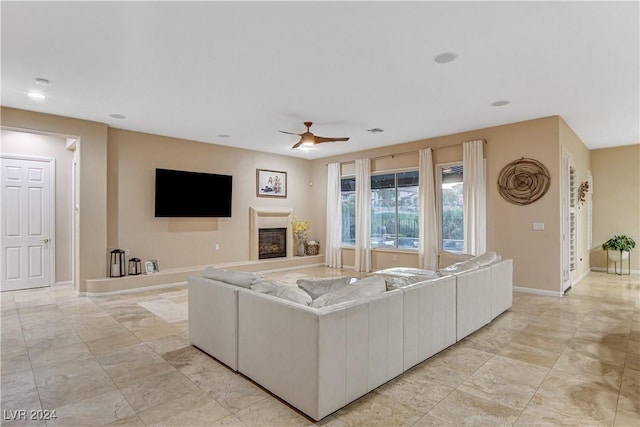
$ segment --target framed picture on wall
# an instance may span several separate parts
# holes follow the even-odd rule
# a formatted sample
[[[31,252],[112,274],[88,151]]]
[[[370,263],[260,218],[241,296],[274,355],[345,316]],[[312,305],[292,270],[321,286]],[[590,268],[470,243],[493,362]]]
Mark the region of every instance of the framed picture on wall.
[[[274,171],[272,170],[256,169],[256,195],[259,197],[274,197],[287,198],[287,173],[283,171]]]

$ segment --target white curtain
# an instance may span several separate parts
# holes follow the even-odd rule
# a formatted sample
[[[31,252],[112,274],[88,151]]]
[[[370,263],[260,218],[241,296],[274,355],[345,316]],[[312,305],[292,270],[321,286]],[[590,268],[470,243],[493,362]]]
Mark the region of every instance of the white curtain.
[[[356,177],[355,181],[356,189],[356,206],[355,219],[356,223],[355,240],[355,271],[363,272],[367,272],[371,271],[370,225],[371,209],[370,159],[356,159],[355,166]]]
[[[341,208],[341,169],[339,163],[332,163],[328,165],[327,188],[326,230],[326,234],[325,265],[333,268],[342,268],[341,247],[342,210]]]
[[[419,267],[425,269],[434,270],[438,270],[438,237],[436,213],[434,172],[432,154],[432,149],[428,148],[419,150]]]
[[[464,216],[464,252],[476,255],[483,254],[486,250],[486,183],[483,153],[484,140],[478,140],[463,143],[463,194]]]

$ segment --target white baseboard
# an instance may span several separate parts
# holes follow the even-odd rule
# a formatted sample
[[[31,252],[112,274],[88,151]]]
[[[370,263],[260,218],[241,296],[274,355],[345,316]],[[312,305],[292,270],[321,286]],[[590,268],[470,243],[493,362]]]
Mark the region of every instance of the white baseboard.
[[[186,280],[181,282],[177,282],[165,284],[134,288],[108,292],[78,292],[78,296],[86,296],[91,297],[113,295],[134,293],[147,291],[151,290],[181,286],[187,285]]]
[[[64,286],[73,285],[73,282],[71,281],[62,281],[60,282],[55,282],[53,286]]]
[[[563,292],[559,291],[555,291],[532,288],[517,286],[513,286],[513,291],[531,294],[546,296],[561,297],[563,296]]]
[[[603,267],[591,267],[591,271],[602,272],[607,272],[607,268]],[[630,270],[631,274],[638,275],[640,275],[640,270]],[[611,274],[616,274],[614,273],[613,273],[611,268],[609,268],[610,275]],[[629,275],[625,273],[624,275]]]

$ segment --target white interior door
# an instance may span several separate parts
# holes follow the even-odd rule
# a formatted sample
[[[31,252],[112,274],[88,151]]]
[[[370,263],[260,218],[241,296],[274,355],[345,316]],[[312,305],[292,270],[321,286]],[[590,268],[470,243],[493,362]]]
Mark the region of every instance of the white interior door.
[[[1,164],[0,179],[2,183],[1,206],[1,235],[2,239],[1,278],[0,290],[4,291],[49,286],[53,278],[52,269],[53,265],[52,224],[56,224],[53,216],[55,211],[52,207],[52,188],[55,165],[53,160],[24,159],[4,156],[0,160]]]

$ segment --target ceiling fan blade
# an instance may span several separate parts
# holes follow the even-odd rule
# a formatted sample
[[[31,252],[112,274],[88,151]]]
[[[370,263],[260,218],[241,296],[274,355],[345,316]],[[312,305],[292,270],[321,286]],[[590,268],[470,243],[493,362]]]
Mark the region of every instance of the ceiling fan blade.
[[[344,141],[348,141],[350,137],[335,137],[337,138],[329,137],[322,137],[316,136],[315,139],[315,144],[323,143],[325,142]]]
[[[301,138],[296,144],[291,147],[291,149],[296,149],[300,147],[303,143],[303,139]]]
[[[303,134],[289,132],[285,131],[281,131],[281,129],[279,132],[287,134],[296,135],[301,136]]]

